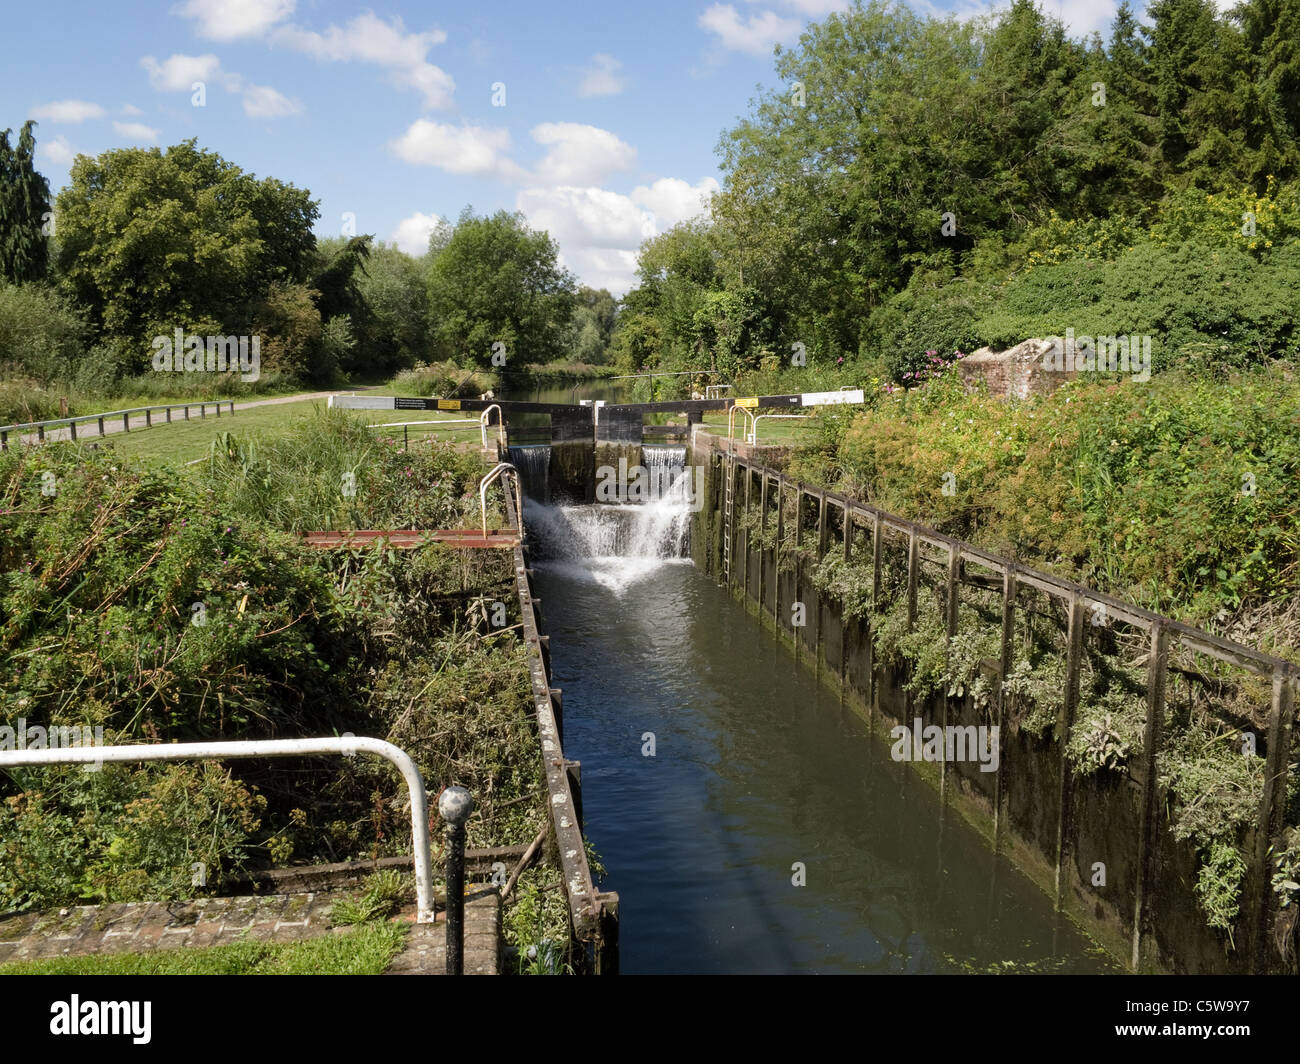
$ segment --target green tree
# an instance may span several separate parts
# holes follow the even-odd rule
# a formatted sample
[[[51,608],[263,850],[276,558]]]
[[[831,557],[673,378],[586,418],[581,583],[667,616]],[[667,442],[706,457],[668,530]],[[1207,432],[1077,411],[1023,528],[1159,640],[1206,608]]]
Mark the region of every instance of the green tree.
[[[378,243],[371,248],[364,273],[358,283],[369,316],[360,341],[360,363],[353,371],[386,375],[401,368],[408,368],[429,355],[425,308],[425,276],[419,261],[394,246]]]
[[[48,254],[45,225],[50,206],[50,192],[48,180],[34,169],[35,138],[32,132],[35,123],[29,119],[22,127],[15,147],[9,144],[10,128],[0,132],[0,279],[16,282],[43,280],[46,274]]]
[[[529,230],[522,214],[500,211],[490,217],[475,217],[467,207],[446,243],[432,254],[427,281],[431,331],[440,357],[469,361],[490,368],[495,344],[502,344],[505,371],[519,365],[548,362],[562,357],[575,289],[575,278],[557,264],[558,248],[548,233]]]
[[[148,360],[148,337],[167,334],[178,327],[195,332],[209,328],[242,333],[272,283],[291,285],[306,279],[315,242],[310,230],[319,210],[306,191],[269,179],[260,181],[191,139],[166,149],[120,149],[74,161],[70,183],[58,195],[59,271],[73,295],[87,309],[93,323],[112,336],[139,345],[141,366]]]

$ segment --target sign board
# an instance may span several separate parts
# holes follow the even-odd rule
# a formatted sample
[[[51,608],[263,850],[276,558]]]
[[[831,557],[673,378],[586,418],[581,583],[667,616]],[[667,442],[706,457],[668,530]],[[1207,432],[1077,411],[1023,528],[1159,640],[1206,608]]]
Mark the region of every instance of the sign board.
[[[327,405],[331,408],[350,409],[392,410],[398,408],[394,397],[384,396],[333,395],[329,397]]]
[[[754,409],[759,407],[759,397],[754,397],[745,397],[736,399],[734,405],[738,407]]]
[[[437,402],[437,408],[440,410],[461,410],[461,400],[449,400],[439,399]]]
[[[862,389],[812,393],[802,393],[801,400],[803,406],[829,405],[836,404],[854,404],[864,402],[864,393]]]
[[[432,408],[431,401],[418,398],[409,398],[397,397],[392,400],[393,405],[391,409],[404,410],[402,409],[415,410],[427,410]]]

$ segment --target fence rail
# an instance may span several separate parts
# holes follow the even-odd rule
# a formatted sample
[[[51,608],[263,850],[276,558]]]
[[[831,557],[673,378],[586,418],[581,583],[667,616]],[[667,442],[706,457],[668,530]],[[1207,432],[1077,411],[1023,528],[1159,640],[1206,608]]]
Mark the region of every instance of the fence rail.
[[[206,419],[207,407],[214,407],[216,417],[220,418],[222,406],[227,406],[229,415],[234,415],[234,399],[190,403],[157,405],[125,409],[35,422],[0,425],[0,450],[8,449],[8,438],[11,433],[19,434],[19,441],[33,430],[37,433],[37,443],[46,443],[46,430],[68,427],[71,441],[77,442],[77,425],[93,422],[97,423],[97,437],[106,436],[105,421],[122,418],[123,431],[130,432],[130,415],[143,413],[145,417],[145,428],[154,427],[153,413],[162,410],[165,415],[164,423],[172,423],[172,410],[183,410],[185,420],[190,420],[190,409],[199,408],[201,417]]]

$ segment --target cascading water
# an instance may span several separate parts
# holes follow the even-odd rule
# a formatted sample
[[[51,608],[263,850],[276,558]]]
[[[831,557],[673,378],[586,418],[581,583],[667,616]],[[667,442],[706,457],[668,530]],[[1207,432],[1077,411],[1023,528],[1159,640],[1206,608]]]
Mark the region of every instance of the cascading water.
[[[588,579],[619,593],[668,564],[687,564],[691,512],[699,507],[699,478],[685,467],[685,447],[644,446],[640,470],[609,472],[623,476],[597,476],[597,496],[620,500],[583,505],[542,505],[531,493],[525,503],[525,523],[535,558],[581,579]]]
[[[519,472],[522,491],[528,498],[544,502],[548,497],[548,479],[550,448],[549,444],[533,444],[531,445],[515,445],[508,448],[509,460]]]

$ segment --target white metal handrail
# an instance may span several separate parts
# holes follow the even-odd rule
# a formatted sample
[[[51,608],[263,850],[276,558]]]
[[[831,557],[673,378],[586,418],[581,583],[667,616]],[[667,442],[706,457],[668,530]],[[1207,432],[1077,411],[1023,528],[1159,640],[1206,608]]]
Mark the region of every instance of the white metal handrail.
[[[497,410],[498,440],[503,447],[506,441],[502,409],[499,404],[494,403],[484,409],[480,415],[481,439],[483,449],[487,449],[487,429],[490,423],[489,416],[492,410]]]
[[[36,765],[145,761],[222,760],[338,754],[349,756],[359,752],[374,754],[390,761],[401,773],[410,791],[411,816],[418,909],[417,921],[421,923],[434,923],[434,906],[427,796],[423,780],[415,763],[403,750],[385,741],[370,737],[341,737],[145,745],[93,746],[31,750],[0,751],[0,768]]]
[[[522,540],[523,533],[522,514],[522,498],[518,472],[515,466],[508,462],[500,462],[481,479],[479,488],[481,506],[483,539],[487,539],[486,493],[487,487],[496,479],[504,473],[512,474],[520,536]]]
[[[759,421],[765,418],[782,419],[810,419],[813,415],[773,414],[762,414],[754,417],[752,427],[752,433],[748,439],[751,444],[757,444],[757,425]]]
[[[733,403],[728,409],[728,447],[730,448],[734,430],[734,424],[735,414],[738,410],[744,413],[748,419],[742,431],[755,423],[755,416],[747,407],[743,407]],[[747,440],[750,434],[746,432]]]

